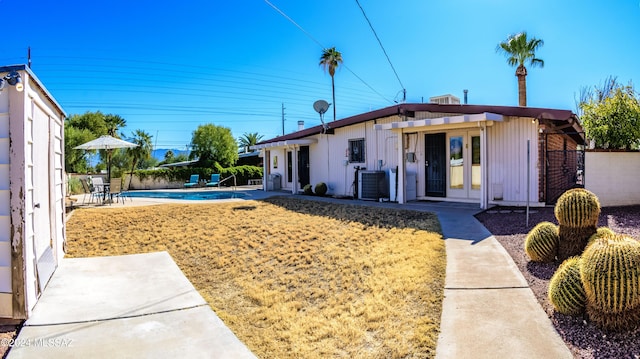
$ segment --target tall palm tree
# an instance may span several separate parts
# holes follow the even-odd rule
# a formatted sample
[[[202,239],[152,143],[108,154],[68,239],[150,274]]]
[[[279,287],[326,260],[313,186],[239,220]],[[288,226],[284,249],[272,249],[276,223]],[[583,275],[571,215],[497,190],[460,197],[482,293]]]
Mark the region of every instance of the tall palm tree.
[[[527,71],[525,64],[535,67],[544,67],[544,61],[536,57],[535,52],[544,44],[543,40],[534,38],[528,39],[526,31],[513,35],[511,35],[497,46],[496,51],[504,53],[507,58],[507,63],[511,66],[517,66],[515,74],[518,78],[519,106],[526,106],[527,102],[526,93],[526,81]]]
[[[333,119],[335,122],[336,118],[335,95],[335,90],[334,77],[336,69],[343,62],[342,55],[335,47],[331,47],[333,48],[324,49],[321,57],[319,65],[323,67],[325,71],[328,71],[331,77],[332,83],[332,91],[333,113]]]
[[[238,140],[240,148],[246,149],[251,146],[256,145],[263,137],[263,135],[259,135],[256,131],[255,133],[244,133]]]
[[[148,159],[151,157],[151,153],[153,149],[152,142],[152,136],[146,132],[138,129],[133,134],[133,138],[130,142],[137,144],[138,146],[134,148],[129,149],[129,154],[132,160],[131,177],[138,163],[142,160]],[[131,181],[129,181],[128,187],[130,187]]]

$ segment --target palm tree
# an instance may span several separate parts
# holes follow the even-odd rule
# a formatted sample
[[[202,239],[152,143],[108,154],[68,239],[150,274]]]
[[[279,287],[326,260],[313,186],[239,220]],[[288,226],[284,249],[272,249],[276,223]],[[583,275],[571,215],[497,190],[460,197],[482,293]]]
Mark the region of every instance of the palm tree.
[[[527,71],[525,63],[533,67],[537,66],[544,67],[544,61],[536,57],[535,52],[544,44],[543,40],[534,38],[528,39],[525,31],[514,35],[511,35],[497,46],[496,51],[504,53],[507,58],[507,63],[511,66],[517,66],[515,74],[518,78],[519,106],[526,106],[527,102],[526,93],[526,81]]]
[[[107,134],[114,137],[118,137],[117,132],[119,129],[126,126],[126,120],[119,115],[108,114],[104,116],[104,122],[107,129]]]
[[[336,70],[343,61],[342,54],[333,47],[332,48],[324,49],[321,57],[319,65],[323,67],[325,71],[328,71],[331,77],[332,83],[332,91],[333,113],[333,119],[335,122],[336,118],[335,95],[334,75]]]
[[[255,133],[245,133],[238,139],[239,145],[242,148],[246,151],[247,148],[251,146],[256,145],[263,137],[263,135],[259,135],[256,131]]]
[[[151,135],[144,131],[137,129],[133,134],[133,138],[130,142],[137,144],[138,146],[134,148],[129,149],[129,154],[132,160],[131,177],[137,165],[141,160],[145,160],[150,158],[153,147],[152,144]],[[129,181],[128,187],[130,187],[131,181]]]

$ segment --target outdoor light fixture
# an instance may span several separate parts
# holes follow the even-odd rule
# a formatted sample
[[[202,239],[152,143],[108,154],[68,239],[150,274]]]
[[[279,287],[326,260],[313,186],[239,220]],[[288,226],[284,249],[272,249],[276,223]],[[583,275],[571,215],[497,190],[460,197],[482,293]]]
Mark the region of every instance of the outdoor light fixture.
[[[5,86],[5,80],[10,86],[15,86],[17,91],[21,92],[24,90],[24,86],[22,82],[21,76],[16,70],[12,71],[7,75],[1,78],[0,79],[0,92]]]

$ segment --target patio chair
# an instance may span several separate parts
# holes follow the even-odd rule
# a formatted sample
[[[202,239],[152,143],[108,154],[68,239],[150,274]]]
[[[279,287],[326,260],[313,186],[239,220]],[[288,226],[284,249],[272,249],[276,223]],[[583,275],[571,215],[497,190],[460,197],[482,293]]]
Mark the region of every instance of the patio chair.
[[[210,187],[219,186],[220,176],[220,174],[212,174],[211,177],[210,181],[205,185],[208,187]]]
[[[112,204],[114,200],[114,196],[115,197],[117,202],[121,197],[122,189],[122,182],[121,178],[111,178],[110,181],[109,190],[110,204]],[[124,197],[123,199],[123,205],[124,203]]]
[[[92,203],[95,197],[98,201],[103,193],[98,191],[95,187],[92,188],[89,184],[86,179],[80,179],[82,186],[84,194],[83,195],[83,200],[82,204],[84,205],[86,202],[86,196],[89,195],[89,198],[90,202],[88,203]]]
[[[102,178],[103,177],[91,177],[91,184],[94,189],[93,190],[97,193],[93,196],[103,201],[106,199],[107,190],[107,187],[104,182]]]
[[[197,186],[199,182],[199,175],[197,174],[192,174],[190,177],[189,181],[184,184],[184,187],[187,188],[191,188]]]

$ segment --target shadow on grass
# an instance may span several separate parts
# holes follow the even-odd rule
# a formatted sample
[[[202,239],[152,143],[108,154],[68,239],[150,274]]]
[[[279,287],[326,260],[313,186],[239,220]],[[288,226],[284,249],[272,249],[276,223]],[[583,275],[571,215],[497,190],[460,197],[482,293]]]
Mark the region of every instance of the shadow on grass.
[[[352,222],[357,222],[367,226],[374,226],[382,228],[411,228],[433,232],[442,233],[439,221],[435,213],[414,211],[401,209],[377,207],[366,205],[347,204],[310,200],[300,198],[282,197],[271,197],[261,201],[275,205],[287,209],[287,210],[309,215],[326,217],[341,221]]]

